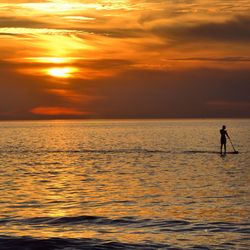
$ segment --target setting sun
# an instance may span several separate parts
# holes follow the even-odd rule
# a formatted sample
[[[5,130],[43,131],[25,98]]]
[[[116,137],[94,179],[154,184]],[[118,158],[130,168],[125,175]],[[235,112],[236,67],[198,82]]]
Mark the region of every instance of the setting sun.
[[[52,68],[47,71],[50,76],[62,78],[68,78],[72,76],[72,74],[76,72],[77,71],[76,68],[70,67],[64,67],[62,68],[58,67],[56,68]]]

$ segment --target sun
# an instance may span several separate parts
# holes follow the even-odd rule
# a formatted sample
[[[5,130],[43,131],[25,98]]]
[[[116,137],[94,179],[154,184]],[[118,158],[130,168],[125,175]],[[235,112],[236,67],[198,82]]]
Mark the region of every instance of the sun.
[[[76,68],[70,67],[56,67],[48,69],[47,73],[51,76],[55,77],[64,78],[68,78],[73,76],[71,75],[77,71]]]

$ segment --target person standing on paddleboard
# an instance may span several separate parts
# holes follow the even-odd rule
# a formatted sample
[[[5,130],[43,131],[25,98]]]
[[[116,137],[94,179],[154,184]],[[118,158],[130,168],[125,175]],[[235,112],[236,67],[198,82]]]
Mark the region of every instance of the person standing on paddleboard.
[[[226,126],[224,125],[223,124],[221,131],[220,129],[221,139],[221,148],[220,152],[222,155],[222,150],[224,145],[224,154],[226,154],[226,148],[227,138],[231,139],[230,138],[226,130]]]

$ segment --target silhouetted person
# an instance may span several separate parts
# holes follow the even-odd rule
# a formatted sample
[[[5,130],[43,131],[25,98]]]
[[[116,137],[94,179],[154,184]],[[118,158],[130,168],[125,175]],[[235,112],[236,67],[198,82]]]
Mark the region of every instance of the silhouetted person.
[[[230,138],[226,130],[226,126],[224,125],[223,124],[221,131],[220,129],[221,139],[221,148],[220,152],[222,155],[222,150],[224,145],[224,152],[226,155],[226,148],[227,138]]]

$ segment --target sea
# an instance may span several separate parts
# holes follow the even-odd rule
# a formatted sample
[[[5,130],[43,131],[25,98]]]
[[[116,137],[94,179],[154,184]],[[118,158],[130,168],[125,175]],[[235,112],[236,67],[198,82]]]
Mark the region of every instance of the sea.
[[[39,121],[0,121],[0,250],[65,250],[98,249],[102,250],[125,249],[151,250],[156,249],[250,249],[250,119],[163,119],[161,120],[61,120]],[[228,140],[227,147],[229,154],[220,154],[220,130],[222,125],[226,125],[234,147],[240,154],[233,154],[234,150]]]

